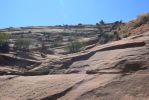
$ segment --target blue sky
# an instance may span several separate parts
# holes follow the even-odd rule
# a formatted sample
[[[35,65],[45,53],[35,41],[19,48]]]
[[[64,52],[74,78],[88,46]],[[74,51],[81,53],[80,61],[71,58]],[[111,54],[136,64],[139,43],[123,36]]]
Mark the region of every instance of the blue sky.
[[[149,12],[149,0],[0,0],[0,28],[10,27],[31,26],[36,26],[41,25],[39,26],[53,25],[74,24],[82,23],[87,24],[94,24],[102,19],[107,22],[112,22],[118,20],[128,21],[133,19],[135,18],[141,13]]]

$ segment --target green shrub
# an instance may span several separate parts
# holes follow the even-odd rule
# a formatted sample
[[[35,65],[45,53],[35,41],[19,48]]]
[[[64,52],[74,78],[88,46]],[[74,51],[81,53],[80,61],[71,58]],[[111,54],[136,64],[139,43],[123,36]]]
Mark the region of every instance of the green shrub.
[[[0,33],[0,52],[5,53],[9,52],[9,48],[10,49],[8,41],[9,41],[9,36],[10,38],[9,34],[4,33]]]
[[[0,44],[3,43],[8,42],[10,35],[5,33],[0,33]]]
[[[111,41],[120,40],[120,37],[118,33],[116,32],[118,31],[111,31],[113,32],[108,32],[103,34],[100,36],[99,37],[99,41],[102,45],[103,44],[107,43]]]
[[[75,53],[81,51],[83,49],[84,45],[83,43],[78,41],[79,40],[74,40],[70,42],[69,45],[65,48],[71,53]]]
[[[29,51],[29,47],[31,44],[31,40],[26,38],[21,38],[17,40],[14,45],[14,49],[18,51]]]

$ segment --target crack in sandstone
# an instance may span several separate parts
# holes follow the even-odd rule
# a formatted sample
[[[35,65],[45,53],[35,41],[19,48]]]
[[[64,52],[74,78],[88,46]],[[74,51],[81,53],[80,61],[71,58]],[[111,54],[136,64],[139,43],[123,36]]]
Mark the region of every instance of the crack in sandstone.
[[[103,48],[97,51],[106,51],[110,50],[123,49],[129,48],[140,47],[145,46],[147,44],[144,42],[131,42],[133,43],[120,44],[107,47]]]
[[[61,97],[63,96],[68,92],[72,90],[73,86],[69,88],[68,88],[65,90],[61,92],[51,95],[41,99],[42,100],[56,100]]]
[[[46,97],[41,99],[42,100],[56,100],[64,96],[72,90],[79,87],[80,85],[85,83],[95,78],[96,77],[91,77],[93,78],[85,79],[87,80],[84,79],[76,83],[72,86],[68,88],[63,91],[60,92]]]

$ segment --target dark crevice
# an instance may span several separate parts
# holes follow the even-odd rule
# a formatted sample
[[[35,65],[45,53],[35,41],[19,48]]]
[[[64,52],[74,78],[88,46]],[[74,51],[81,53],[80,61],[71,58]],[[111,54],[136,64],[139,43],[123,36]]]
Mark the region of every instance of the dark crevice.
[[[96,53],[97,52],[90,52],[90,53],[79,56],[74,57],[67,61],[63,62],[63,64],[61,68],[69,68],[70,65],[74,62],[83,60],[87,60],[88,59]]]
[[[134,43],[129,43],[116,45],[108,47],[103,48],[97,51],[106,51],[111,50],[122,49],[129,48],[140,47],[145,46],[145,42],[132,42]]]
[[[10,66],[16,68],[18,68],[19,70],[19,68],[24,70],[28,70],[40,65],[41,63],[42,62],[37,62],[29,60],[23,59],[19,59],[14,57],[10,57],[5,55],[0,55],[0,66]],[[29,66],[31,67],[28,67]]]
[[[60,98],[64,96],[75,87],[79,85],[84,83],[86,81],[82,80],[78,82],[72,86],[65,90],[59,93],[53,94],[55,95],[48,96],[44,98],[40,99],[43,100],[58,100],[56,99]]]
[[[59,93],[46,97],[41,99],[42,100],[56,100],[61,97],[65,95],[65,94],[71,90],[72,90],[73,87],[71,87]]]
[[[95,78],[96,77],[92,77],[92,78],[85,80],[84,79],[79,81],[80,82],[75,83],[74,85],[63,91],[59,93],[49,96],[46,97],[41,99],[42,100],[56,100],[64,96],[70,91],[75,88],[78,88],[81,84],[85,84],[84,83],[89,81]]]
[[[86,71],[86,74],[122,74],[122,71],[118,72],[105,72],[93,71]]]

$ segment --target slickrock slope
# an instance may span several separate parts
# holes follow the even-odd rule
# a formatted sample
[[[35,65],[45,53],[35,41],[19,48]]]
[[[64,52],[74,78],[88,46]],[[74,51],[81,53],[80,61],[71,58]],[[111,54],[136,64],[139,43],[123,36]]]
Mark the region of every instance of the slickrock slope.
[[[142,34],[129,37],[119,41],[117,41],[103,45],[100,45],[93,48],[84,53],[77,54],[73,55],[68,55],[66,62],[63,57],[64,62],[62,61],[56,64],[52,68],[47,66],[45,67],[38,67],[42,69],[46,68],[51,74],[50,75],[34,76],[7,75],[0,76],[0,100],[148,100],[149,96],[149,37],[149,32],[147,32]],[[50,70],[58,65],[59,63],[60,65],[53,74]],[[39,68],[34,68],[29,71],[35,71]]]

